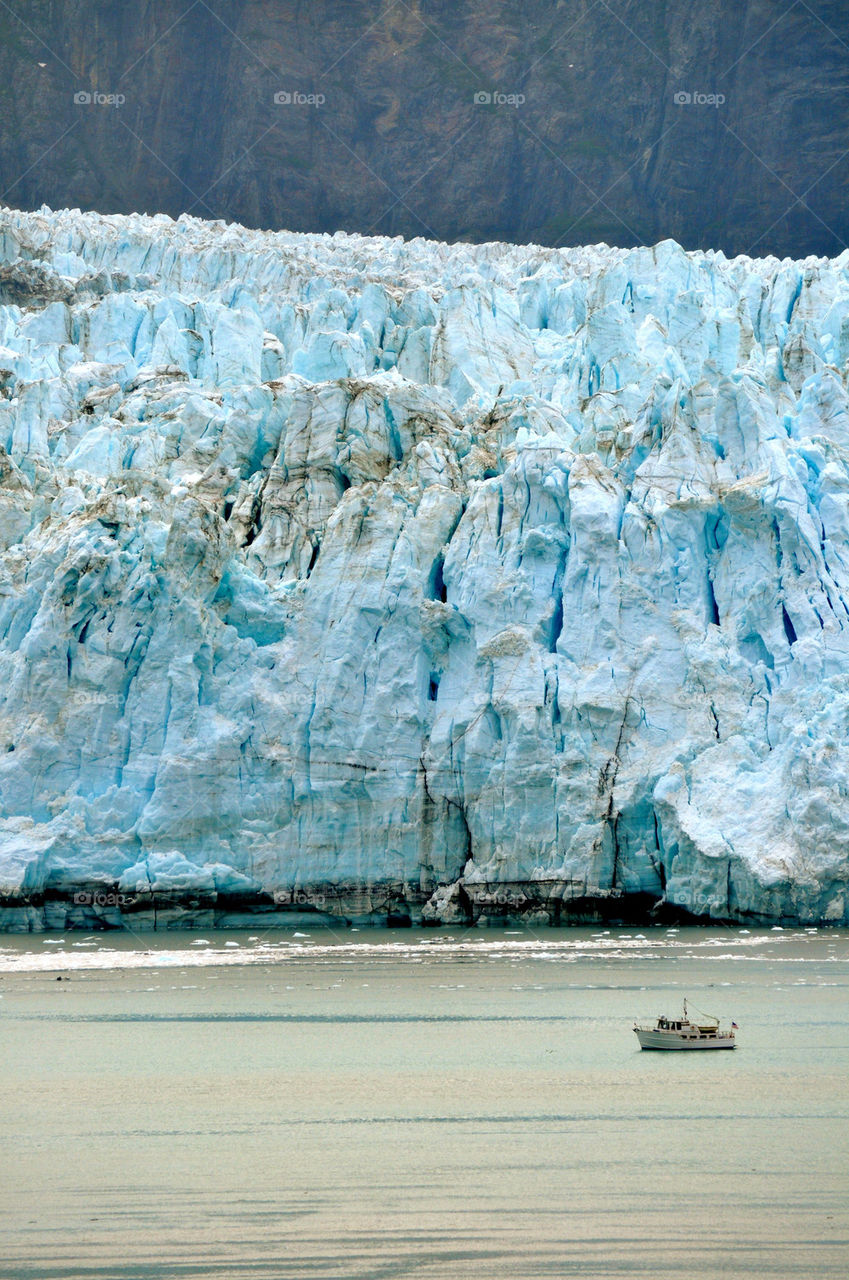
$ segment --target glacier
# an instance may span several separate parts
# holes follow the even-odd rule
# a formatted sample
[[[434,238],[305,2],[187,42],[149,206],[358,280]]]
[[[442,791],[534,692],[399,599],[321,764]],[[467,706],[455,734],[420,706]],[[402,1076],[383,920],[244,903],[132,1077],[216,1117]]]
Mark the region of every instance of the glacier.
[[[185,217],[111,216],[47,209],[0,212],[0,927],[8,929],[199,926],[309,918],[404,923],[664,918],[848,923],[849,909],[849,259],[757,260],[677,247],[563,249],[258,231]]]

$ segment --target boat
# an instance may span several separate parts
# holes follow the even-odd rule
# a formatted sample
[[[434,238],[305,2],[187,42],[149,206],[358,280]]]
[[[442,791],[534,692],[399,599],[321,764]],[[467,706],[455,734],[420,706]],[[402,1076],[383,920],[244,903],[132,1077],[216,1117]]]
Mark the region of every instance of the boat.
[[[638,1038],[641,1049],[676,1050],[732,1049],[736,1047],[735,1031],[738,1025],[732,1021],[729,1031],[721,1029],[720,1020],[710,1015],[701,1015],[706,1021],[694,1022],[689,1018],[686,999],[683,1006],[683,1016],[677,1019],[659,1016],[654,1026],[642,1026],[636,1023],[633,1029]]]

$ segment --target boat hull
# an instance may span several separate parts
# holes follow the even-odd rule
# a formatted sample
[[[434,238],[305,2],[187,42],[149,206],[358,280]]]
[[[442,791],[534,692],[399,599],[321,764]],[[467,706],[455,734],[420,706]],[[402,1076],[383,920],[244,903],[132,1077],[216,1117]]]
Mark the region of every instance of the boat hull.
[[[734,1049],[737,1045],[733,1036],[721,1035],[714,1037],[700,1037],[688,1038],[677,1033],[635,1028],[641,1049],[685,1051],[690,1050],[703,1050]]]

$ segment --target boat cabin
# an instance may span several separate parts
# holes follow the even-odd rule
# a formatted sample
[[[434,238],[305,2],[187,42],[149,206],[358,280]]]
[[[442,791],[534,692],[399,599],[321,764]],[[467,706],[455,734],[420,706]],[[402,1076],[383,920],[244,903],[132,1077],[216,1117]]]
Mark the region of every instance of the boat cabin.
[[[658,1030],[697,1035],[703,1038],[718,1035],[718,1025],[712,1024],[707,1026],[695,1024],[689,1021],[676,1021],[670,1020],[665,1017],[659,1017],[657,1023]]]

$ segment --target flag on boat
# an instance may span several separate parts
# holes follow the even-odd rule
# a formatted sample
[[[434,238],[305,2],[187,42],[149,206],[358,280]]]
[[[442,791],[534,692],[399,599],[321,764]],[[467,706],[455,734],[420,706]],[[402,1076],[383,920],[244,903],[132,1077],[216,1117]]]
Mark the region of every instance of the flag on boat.
[[[732,1021],[731,1023],[731,1027],[735,1029],[739,1029],[737,1024],[735,1023],[737,1022]]]

